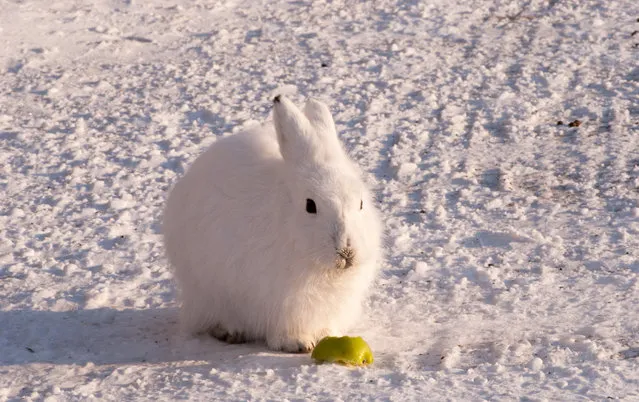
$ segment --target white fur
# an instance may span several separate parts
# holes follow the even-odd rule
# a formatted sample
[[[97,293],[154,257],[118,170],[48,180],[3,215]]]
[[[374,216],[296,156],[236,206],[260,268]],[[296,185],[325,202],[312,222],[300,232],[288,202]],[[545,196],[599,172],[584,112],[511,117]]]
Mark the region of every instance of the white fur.
[[[187,331],[239,334],[246,340],[264,340],[271,349],[290,351],[309,351],[322,336],[342,334],[358,319],[361,303],[378,270],[381,256],[381,224],[372,197],[361,179],[361,173],[341,147],[328,106],[318,101],[309,99],[303,112],[285,97],[278,97],[274,104],[274,121],[255,129],[221,138],[199,157],[171,191],[164,214],[163,229],[166,251],[179,286],[182,308],[181,320]],[[352,267],[342,268],[344,261],[337,254],[349,242],[355,254]],[[317,215],[306,212],[306,198],[314,199],[317,207]]]

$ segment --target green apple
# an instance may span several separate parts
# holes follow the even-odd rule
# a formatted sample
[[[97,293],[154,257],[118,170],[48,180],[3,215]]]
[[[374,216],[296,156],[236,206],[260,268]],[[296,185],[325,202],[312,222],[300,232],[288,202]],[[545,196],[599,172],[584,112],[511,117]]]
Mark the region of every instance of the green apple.
[[[362,366],[374,363],[373,354],[368,344],[360,337],[351,337],[347,336],[339,337],[335,337],[327,336],[318,342],[312,352],[311,357],[318,362],[331,362],[346,365]]]

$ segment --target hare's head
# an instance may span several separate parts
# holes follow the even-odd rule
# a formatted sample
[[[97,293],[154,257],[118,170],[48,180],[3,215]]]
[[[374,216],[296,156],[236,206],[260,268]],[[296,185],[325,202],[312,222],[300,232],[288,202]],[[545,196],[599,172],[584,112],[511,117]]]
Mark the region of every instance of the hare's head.
[[[327,268],[347,269],[371,262],[377,258],[380,245],[381,230],[375,206],[369,190],[362,180],[359,170],[346,154],[338,138],[334,122],[329,109],[325,104],[313,99],[309,100],[302,111],[282,95],[274,97],[274,122],[281,153],[286,165],[286,179],[291,203],[290,218],[295,231],[294,245],[304,251],[308,250],[308,257],[319,266]]]

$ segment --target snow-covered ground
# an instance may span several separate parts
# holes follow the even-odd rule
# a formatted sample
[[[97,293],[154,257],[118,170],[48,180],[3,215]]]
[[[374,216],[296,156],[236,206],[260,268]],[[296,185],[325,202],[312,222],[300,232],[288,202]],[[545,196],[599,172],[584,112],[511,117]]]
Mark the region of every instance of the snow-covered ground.
[[[639,2],[632,0],[378,0],[374,1],[160,0],[0,0],[0,400],[243,400],[247,399],[332,400],[639,400]],[[213,339],[187,337],[177,331],[175,292],[159,235],[160,214],[169,187],[213,138],[269,118],[272,95],[282,91],[298,102],[312,95],[329,102],[347,149],[364,169],[376,191],[387,234],[387,261],[352,335],[362,335],[375,351],[376,363],[365,369],[313,364],[309,356],[274,353],[259,345],[225,345]]]

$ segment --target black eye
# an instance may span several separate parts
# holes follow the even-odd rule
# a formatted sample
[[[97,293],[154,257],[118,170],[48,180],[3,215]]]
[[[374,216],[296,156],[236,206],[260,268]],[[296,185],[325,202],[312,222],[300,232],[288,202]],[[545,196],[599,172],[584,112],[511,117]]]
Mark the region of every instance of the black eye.
[[[311,214],[316,214],[317,212],[316,206],[315,202],[311,199],[307,199],[306,202],[306,211]]]
[[[360,210],[364,209],[363,208],[363,200],[361,200],[360,203]]]

